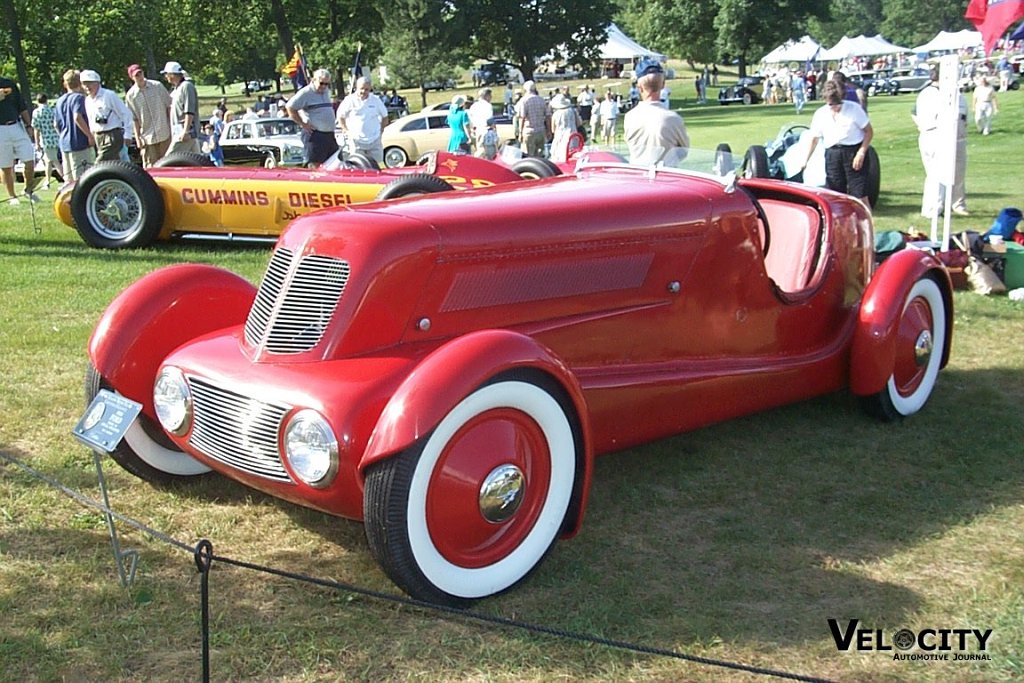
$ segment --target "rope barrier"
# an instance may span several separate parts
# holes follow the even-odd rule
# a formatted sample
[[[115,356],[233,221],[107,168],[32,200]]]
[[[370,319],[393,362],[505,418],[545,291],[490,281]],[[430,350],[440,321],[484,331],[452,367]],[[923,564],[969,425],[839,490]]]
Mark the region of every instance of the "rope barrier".
[[[125,515],[115,512],[106,505],[71,489],[55,479],[31,467],[1,450],[0,458],[18,467],[85,506],[98,510],[160,541],[191,553],[201,577],[200,586],[200,602],[202,630],[202,667],[204,683],[210,681],[209,644],[209,592],[208,577],[214,561],[249,570],[423,610],[441,613],[463,620],[580,642],[594,644],[634,653],[670,658],[698,664],[783,679],[816,683],[832,683],[827,679],[684,653],[673,650],[633,643],[592,634],[571,631],[479,612],[440,605],[344,583],[265,566],[215,554],[212,543],[204,538],[194,545],[188,545]]]

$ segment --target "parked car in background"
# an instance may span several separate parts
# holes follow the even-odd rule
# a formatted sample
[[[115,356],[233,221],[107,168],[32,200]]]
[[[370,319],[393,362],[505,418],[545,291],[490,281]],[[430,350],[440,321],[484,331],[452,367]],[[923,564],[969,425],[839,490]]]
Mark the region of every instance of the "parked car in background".
[[[426,81],[428,82],[423,83],[423,89],[427,91],[439,91],[457,88],[457,83],[455,79],[451,78],[445,78],[445,79]]]
[[[445,102],[401,118],[389,124],[383,131],[382,138],[385,165],[390,168],[398,168],[414,163],[423,155],[432,151],[447,149],[450,133],[447,119],[450,103]],[[495,117],[499,136],[502,142],[515,140],[514,127],[510,117],[502,115]]]
[[[142,413],[110,456],[128,471],[150,483],[185,485],[213,472],[281,499],[363,523],[370,553],[396,585],[416,599],[459,607],[509,589],[532,573],[559,537],[572,537],[582,526],[597,457],[737,417],[847,389],[878,419],[897,422],[924,408],[949,357],[954,319],[951,279],[931,251],[907,248],[874,265],[872,214],[861,202],[837,193],[769,179],[748,179],[663,168],[585,163],[571,175],[313,213],[294,220],[280,237],[259,287],[226,270],[203,264],[176,264],[146,275],[119,294],[97,322],[88,345],[87,400],[104,387],[141,404]],[[758,434],[747,433],[752,459],[757,457]],[[637,531],[625,524],[616,532],[627,538]],[[813,434],[798,449],[816,449]]]
[[[303,163],[303,145],[298,125],[291,118],[281,117],[280,118],[240,119],[230,121],[225,124],[220,139],[226,165],[261,165],[267,168],[274,168],[278,166],[295,166]]]
[[[930,83],[930,69],[925,66],[916,66],[908,72],[900,73],[899,72],[888,79],[888,86],[892,94],[898,94],[912,92],[918,92]]]
[[[750,76],[739,79],[736,84],[730,86],[722,87],[719,91],[718,97],[720,104],[725,105],[732,103],[741,103],[746,105],[755,104],[761,102],[764,83],[764,78],[760,76]]]
[[[848,81],[863,90],[868,97],[884,94],[893,95],[897,94],[895,86],[891,81],[892,76],[892,72],[878,72],[872,71],[851,72],[847,76]]]

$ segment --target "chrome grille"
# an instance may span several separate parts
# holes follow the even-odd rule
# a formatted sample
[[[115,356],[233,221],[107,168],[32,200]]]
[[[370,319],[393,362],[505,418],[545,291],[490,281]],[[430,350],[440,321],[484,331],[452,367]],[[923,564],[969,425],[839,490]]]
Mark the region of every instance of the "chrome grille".
[[[346,261],[319,255],[309,255],[293,263],[293,253],[278,249],[269,266],[246,323],[245,332],[247,341],[254,345],[262,345],[270,352],[285,354],[298,353],[315,347],[322,338],[347,284],[350,268]]]
[[[236,469],[279,482],[292,482],[280,459],[278,452],[278,437],[283,417],[289,411],[289,406],[265,403],[222,388],[193,377],[188,379],[193,398],[193,425],[189,443],[204,454]]]
[[[274,304],[278,297],[285,281],[294,255],[292,251],[285,249],[278,249],[274,253],[263,279],[245,325],[245,338],[251,345],[258,345],[262,339],[272,315]]]

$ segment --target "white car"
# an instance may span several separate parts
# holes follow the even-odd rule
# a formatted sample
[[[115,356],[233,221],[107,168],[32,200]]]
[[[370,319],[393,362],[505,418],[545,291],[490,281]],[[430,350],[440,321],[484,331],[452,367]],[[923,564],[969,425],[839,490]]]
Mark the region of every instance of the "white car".
[[[443,103],[394,121],[385,128],[382,135],[382,143],[384,151],[384,161],[387,167],[392,168],[402,167],[413,163],[428,152],[447,149],[450,135],[450,130],[447,120],[449,103]],[[509,116],[495,116],[498,135],[503,142],[515,139],[514,127]]]
[[[239,119],[227,122],[221,134],[220,145],[223,151],[225,165],[261,165],[267,168],[274,168],[278,166],[295,166],[303,164],[303,144],[301,139],[299,126],[292,120],[286,117],[273,118]]]

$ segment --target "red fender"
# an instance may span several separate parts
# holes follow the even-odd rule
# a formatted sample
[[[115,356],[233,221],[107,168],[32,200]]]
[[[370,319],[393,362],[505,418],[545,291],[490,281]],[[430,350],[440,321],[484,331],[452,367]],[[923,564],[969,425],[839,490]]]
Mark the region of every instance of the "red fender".
[[[590,437],[589,417],[581,389],[574,375],[553,353],[529,337],[509,330],[482,330],[459,337],[432,352],[418,364],[392,395],[378,420],[358,468],[361,473],[372,464],[408,448],[435,428],[450,410],[479,386],[497,375],[510,370],[527,369],[539,371],[551,378],[562,388],[575,413],[581,442],[580,465],[581,473],[574,492],[574,499],[564,531],[565,535],[574,535],[581,523],[591,481],[593,453]]]
[[[102,376],[120,393],[143,404],[145,412],[153,417],[152,388],[159,366],[169,353],[182,344],[208,332],[243,323],[255,297],[256,289],[251,283],[225,270],[201,264],[182,264],[162,268],[139,279],[119,294],[106,309],[97,324],[89,341],[89,357]]]
[[[871,395],[882,391],[895,365],[896,343],[895,335],[909,291],[918,280],[924,277],[933,277],[941,289],[946,310],[946,343],[940,368],[948,364],[952,337],[953,313],[952,285],[948,273],[937,258],[929,252],[915,249],[905,249],[892,255],[881,265],[868,285],[860,307],[858,324],[853,337],[851,352],[850,390],[856,395]]]

